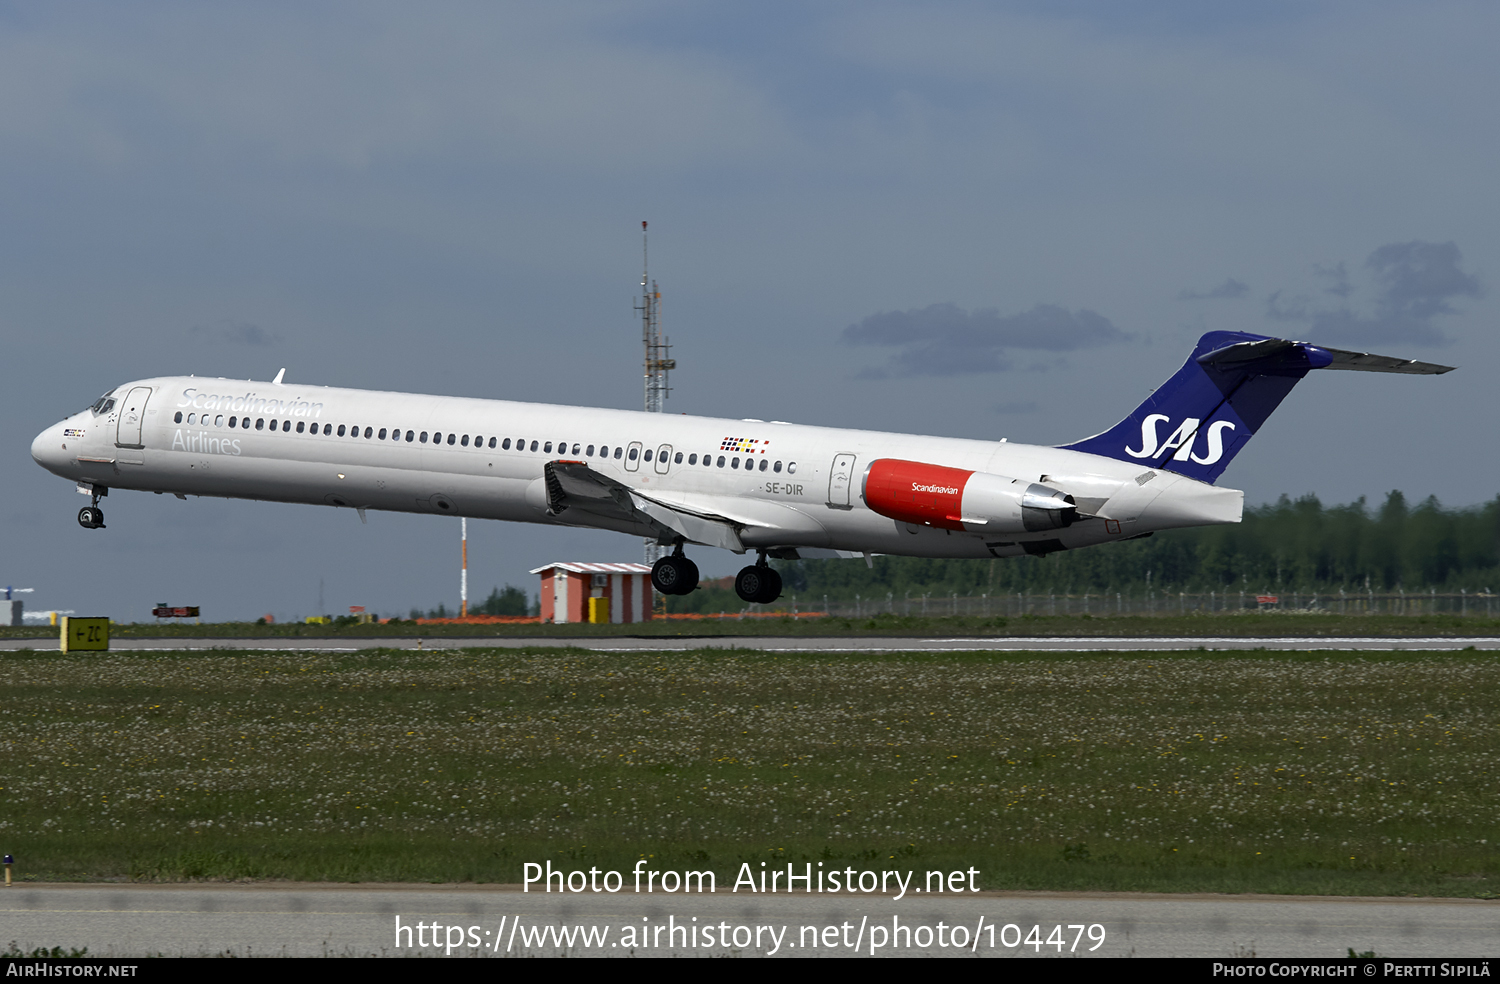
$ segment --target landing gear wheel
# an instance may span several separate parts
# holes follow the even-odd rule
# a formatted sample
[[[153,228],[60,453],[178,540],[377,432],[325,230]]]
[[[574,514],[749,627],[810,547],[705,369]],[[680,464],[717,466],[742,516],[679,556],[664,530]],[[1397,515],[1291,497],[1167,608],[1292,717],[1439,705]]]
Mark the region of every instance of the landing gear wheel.
[[[78,521],[81,527],[88,529],[104,528],[104,519],[102,511],[96,507],[91,506],[80,509],[78,516]]]
[[[767,566],[754,565],[742,569],[736,577],[735,588],[737,595],[744,601],[751,603],[768,604],[776,600],[781,595],[782,583],[780,575],[773,569]]]
[[[699,573],[696,564],[684,556],[674,555],[659,559],[653,567],[651,576],[653,587],[659,592],[666,595],[685,595],[697,588]]]
[[[769,567],[765,569],[766,587],[762,595],[758,600],[760,604],[769,604],[776,601],[781,595],[783,584],[780,573]]]

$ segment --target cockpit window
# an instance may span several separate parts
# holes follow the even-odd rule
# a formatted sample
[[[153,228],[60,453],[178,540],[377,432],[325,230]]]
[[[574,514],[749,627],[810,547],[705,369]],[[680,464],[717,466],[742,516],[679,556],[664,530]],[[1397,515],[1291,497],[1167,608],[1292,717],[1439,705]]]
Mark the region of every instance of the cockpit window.
[[[115,405],[115,401],[107,392],[97,399],[90,409],[97,415],[107,414],[112,411]]]

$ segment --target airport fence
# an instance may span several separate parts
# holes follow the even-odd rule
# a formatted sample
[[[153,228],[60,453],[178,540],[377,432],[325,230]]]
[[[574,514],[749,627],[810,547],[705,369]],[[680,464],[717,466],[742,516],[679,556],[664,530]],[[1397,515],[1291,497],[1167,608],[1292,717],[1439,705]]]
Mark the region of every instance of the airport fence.
[[[865,617],[882,614],[918,616],[981,616],[1016,617],[1029,614],[1058,616],[1173,615],[1267,611],[1337,614],[1427,615],[1432,614],[1495,616],[1497,594],[1486,592],[1394,591],[1299,591],[1271,594],[1248,592],[1138,590],[1072,593],[1041,592],[1014,592],[974,595],[932,592],[856,596],[852,599],[832,599],[824,595],[784,595],[782,601],[794,611],[818,610],[832,616]]]

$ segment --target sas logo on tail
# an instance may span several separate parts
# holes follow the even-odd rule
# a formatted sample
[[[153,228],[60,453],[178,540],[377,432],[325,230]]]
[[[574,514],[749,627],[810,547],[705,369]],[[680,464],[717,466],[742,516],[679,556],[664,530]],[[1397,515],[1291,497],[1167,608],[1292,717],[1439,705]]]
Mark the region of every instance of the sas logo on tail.
[[[1171,422],[1169,416],[1161,414],[1151,414],[1141,423],[1141,449],[1124,448],[1126,453],[1135,458],[1145,459],[1158,458],[1175,449],[1172,459],[1178,461],[1192,461],[1206,466],[1218,462],[1223,456],[1223,431],[1236,429],[1234,423],[1226,420],[1215,421],[1208,426],[1206,433],[1206,455],[1202,457],[1192,453],[1201,422],[1200,418],[1187,418],[1163,442],[1158,435],[1159,424]]]

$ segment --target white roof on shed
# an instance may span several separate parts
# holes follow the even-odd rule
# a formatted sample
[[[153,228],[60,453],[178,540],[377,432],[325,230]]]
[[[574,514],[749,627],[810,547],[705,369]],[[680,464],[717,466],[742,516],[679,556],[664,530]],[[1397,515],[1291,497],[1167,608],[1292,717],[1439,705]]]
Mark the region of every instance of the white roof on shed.
[[[572,573],[611,573],[634,574],[650,574],[652,567],[641,563],[557,562],[529,571],[534,575],[553,570],[560,570]]]

